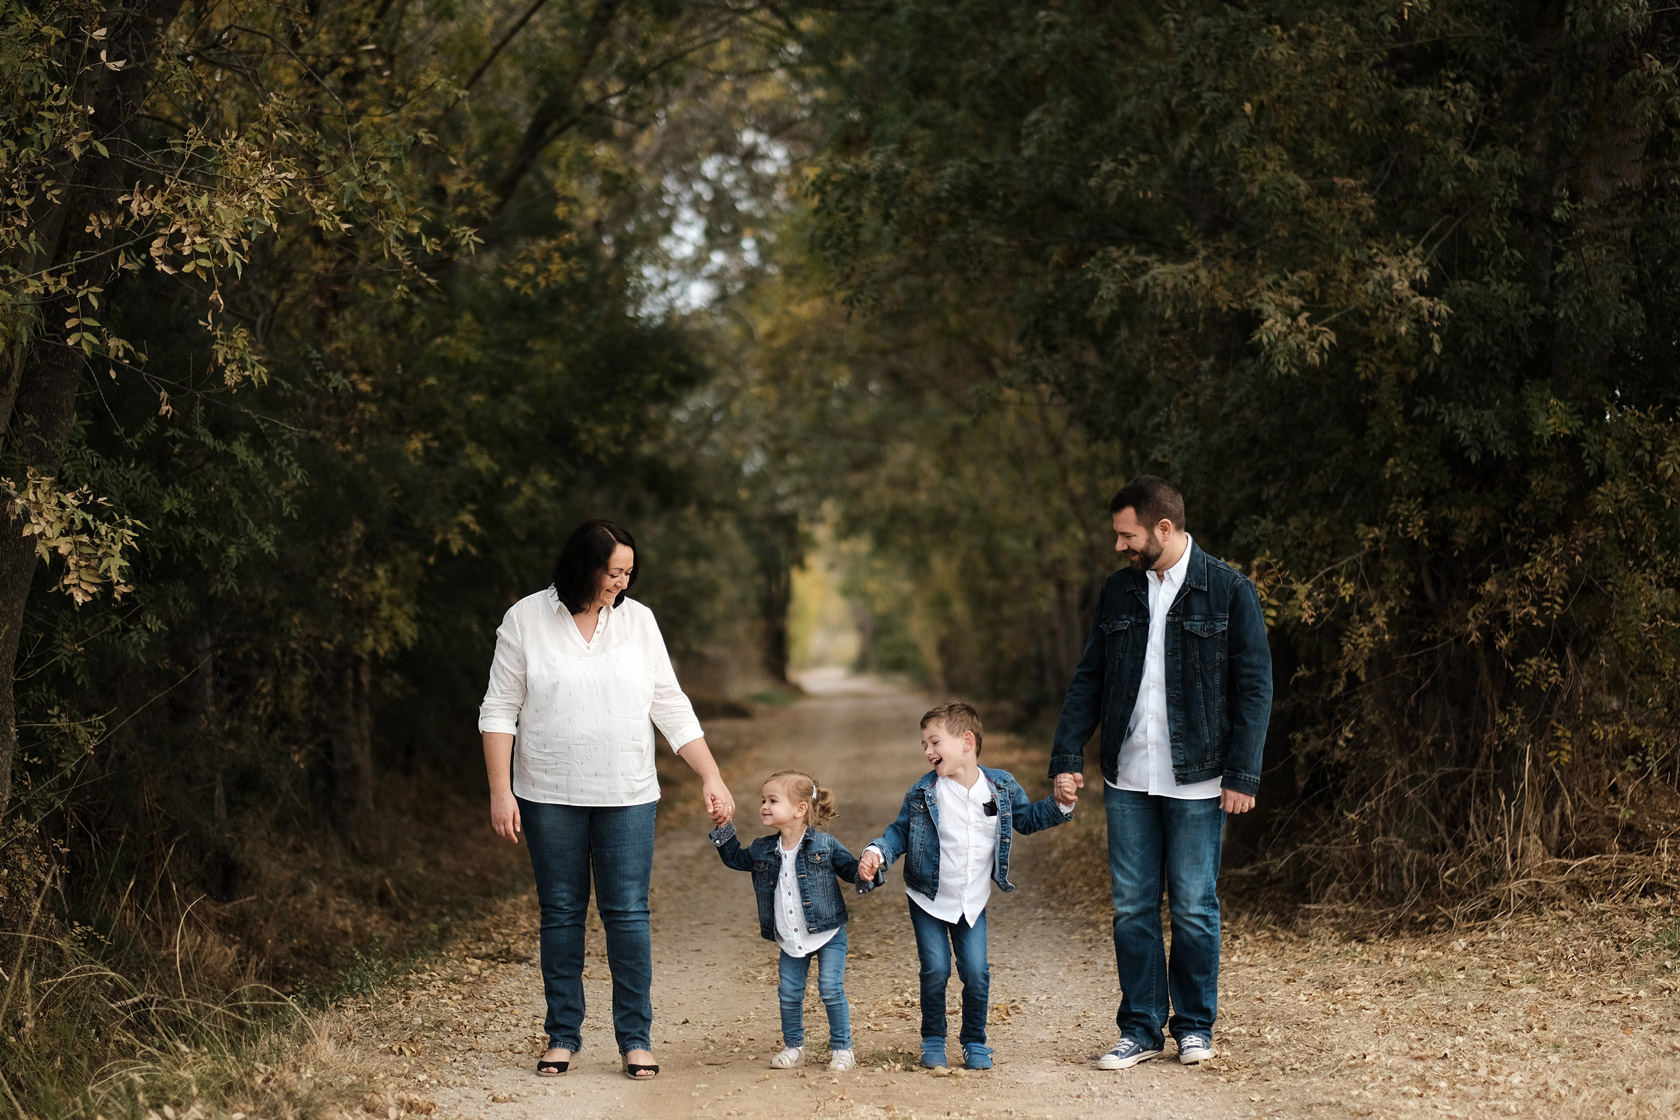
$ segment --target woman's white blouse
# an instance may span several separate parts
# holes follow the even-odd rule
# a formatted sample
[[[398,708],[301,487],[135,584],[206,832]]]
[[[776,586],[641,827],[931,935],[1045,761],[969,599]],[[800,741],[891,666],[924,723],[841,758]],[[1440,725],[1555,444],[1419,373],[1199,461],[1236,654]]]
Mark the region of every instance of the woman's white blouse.
[[[587,643],[552,588],[523,598],[508,610],[497,632],[497,643],[478,723],[479,731],[515,734],[512,786],[516,795],[529,801],[586,806],[642,805],[659,797],[654,754],[654,725],[677,750],[704,734],[691,704],[681,689],[652,611],[632,599],[602,611],[594,638]]]

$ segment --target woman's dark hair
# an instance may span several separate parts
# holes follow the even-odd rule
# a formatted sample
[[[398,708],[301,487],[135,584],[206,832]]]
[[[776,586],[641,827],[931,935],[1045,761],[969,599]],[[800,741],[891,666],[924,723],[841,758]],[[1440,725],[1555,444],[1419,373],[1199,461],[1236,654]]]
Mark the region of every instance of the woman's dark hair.
[[[563,545],[554,567],[552,585],[562,603],[570,613],[577,614],[585,611],[596,596],[599,578],[607,571],[615,547],[621,543],[636,553],[636,542],[627,530],[611,521],[597,519],[584,522],[573,531]],[[640,566],[639,558],[634,561],[627,588],[614,600],[614,607],[620,605],[637,578]]]

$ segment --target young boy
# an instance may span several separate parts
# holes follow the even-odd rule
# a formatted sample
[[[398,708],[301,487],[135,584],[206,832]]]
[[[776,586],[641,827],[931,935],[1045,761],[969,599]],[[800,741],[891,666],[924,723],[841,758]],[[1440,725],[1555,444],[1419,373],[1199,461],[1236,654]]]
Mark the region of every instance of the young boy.
[[[885,868],[901,855],[906,856],[905,885],[919,955],[922,1020],[922,1066],[933,1068],[946,1066],[946,990],[954,954],[963,986],[960,1040],[968,1069],[990,1069],[993,1051],[985,1044],[989,989],[985,908],[994,881],[1006,892],[1015,888],[1007,879],[1012,830],[1027,834],[1067,821],[1074,805],[1048,798],[1032,803],[1010,773],[978,765],[983,733],[977,711],[965,702],[935,707],[921,718],[921,744],[933,770],[918,780],[906,794],[900,814],[883,836],[866,846],[858,866],[859,889],[872,889],[885,881]]]

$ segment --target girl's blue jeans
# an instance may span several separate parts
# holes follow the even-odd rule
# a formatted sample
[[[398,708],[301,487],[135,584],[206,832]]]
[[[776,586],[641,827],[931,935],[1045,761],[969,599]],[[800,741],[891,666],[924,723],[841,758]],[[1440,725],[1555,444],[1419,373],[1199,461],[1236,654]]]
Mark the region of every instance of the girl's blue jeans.
[[[810,956],[796,958],[782,950],[779,960],[779,998],[784,1046],[797,1048],[804,1045],[803,1011],[810,964],[813,956],[818,964],[818,991],[827,1011],[831,1050],[851,1049],[852,1041],[849,1020],[849,1006],[844,989],[844,972],[847,949],[847,931],[843,925],[831,939]]]
[[[517,799],[535,876],[541,913],[540,956],[547,1008],[545,1026],[550,1047],[578,1051],[585,1008],[582,978],[585,945],[584,926],[593,876],[613,986],[613,1024],[620,1053],[651,1049],[651,1001],[652,959],[648,901],[657,801],[635,806],[593,807],[540,803]]]
[[[947,1031],[946,993],[954,956],[957,971],[963,985],[961,1027],[958,1040],[964,1045],[985,1044],[989,989],[989,965],[987,957],[987,916],[983,910],[972,926],[963,918],[953,924],[931,916],[914,901],[907,898],[920,960],[920,998],[922,1017],[921,1037],[945,1040]]]

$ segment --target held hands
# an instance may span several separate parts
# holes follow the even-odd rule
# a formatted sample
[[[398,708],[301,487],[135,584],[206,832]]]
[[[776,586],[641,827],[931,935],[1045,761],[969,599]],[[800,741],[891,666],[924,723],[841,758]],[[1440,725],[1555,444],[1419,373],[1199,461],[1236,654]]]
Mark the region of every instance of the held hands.
[[[1063,804],[1071,804],[1077,801],[1077,790],[1082,789],[1084,785],[1083,774],[1067,772],[1055,776],[1053,780],[1053,789],[1056,800]],[[1221,808],[1225,813],[1238,814],[1252,810],[1255,805],[1255,797],[1228,789],[1221,789]]]
[[[859,859],[857,873],[859,882],[873,881],[882,866],[882,858],[880,852],[874,849],[867,849]]]
[[[521,820],[517,801],[510,789],[491,793],[491,823],[496,834],[517,845],[521,828]]]
[[[707,814],[716,826],[721,826],[731,820],[735,811],[734,799],[720,777],[712,780],[704,781],[702,790],[703,801]]]

